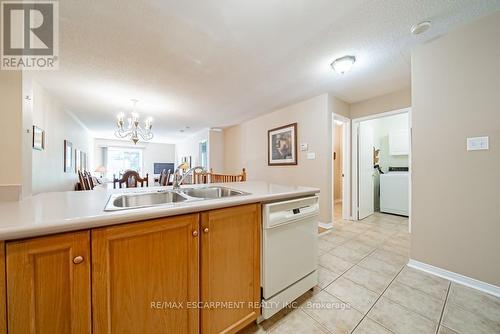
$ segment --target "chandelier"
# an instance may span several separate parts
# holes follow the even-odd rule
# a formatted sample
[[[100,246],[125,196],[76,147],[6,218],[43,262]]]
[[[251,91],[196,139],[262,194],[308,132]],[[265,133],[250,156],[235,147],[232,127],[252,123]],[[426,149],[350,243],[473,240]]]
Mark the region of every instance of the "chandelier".
[[[151,130],[153,121],[151,117],[147,118],[144,122],[144,126],[142,128],[139,121],[139,115],[136,111],[136,107],[138,100],[132,99],[133,106],[133,110],[130,117],[127,118],[127,126],[125,126],[124,117],[125,117],[124,113],[119,113],[117,116],[117,128],[115,131],[115,136],[119,138],[129,138],[136,144],[139,140],[139,136],[143,141],[148,141],[153,138],[153,134]]]

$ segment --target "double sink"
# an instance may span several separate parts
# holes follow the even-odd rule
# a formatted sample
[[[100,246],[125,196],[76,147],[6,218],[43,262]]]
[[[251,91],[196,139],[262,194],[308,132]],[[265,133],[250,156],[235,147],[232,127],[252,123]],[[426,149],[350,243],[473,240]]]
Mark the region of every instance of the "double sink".
[[[211,199],[215,199],[231,197],[245,195],[249,194],[241,191],[219,186],[209,186],[211,187],[191,188],[182,188],[178,190],[159,190],[155,192],[137,193],[129,193],[115,194],[111,195],[107,203],[104,211],[113,211],[163,205]]]

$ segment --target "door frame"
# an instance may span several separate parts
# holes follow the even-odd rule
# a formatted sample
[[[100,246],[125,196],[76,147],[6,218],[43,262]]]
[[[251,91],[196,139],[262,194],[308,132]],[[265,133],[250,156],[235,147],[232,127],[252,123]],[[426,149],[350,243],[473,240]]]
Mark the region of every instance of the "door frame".
[[[343,134],[342,147],[343,167],[344,174],[342,186],[342,220],[352,220],[351,211],[351,152],[350,148],[351,142],[351,119],[341,115],[333,113],[332,122],[332,153],[335,146],[335,121],[339,121],[343,122]],[[332,222],[335,223],[334,218],[334,197],[335,175],[334,163],[332,161],[332,179]]]
[[[358,220],[358,179],[359,175],[358,162],[358,147],[359,127],[360,123],[364,121],[387,117],[405,113],[408,113],[409,150],[408,160],[409,164],[409,228],[411,233],[411,207],[412,201],[411,201],[412,159],[412,110],[410,106],[406,108],[398,109],[390,111],[353,119],[351,120],[352,144],[352,167],[351,172],[353,176],[352,179],[352,202],[351,206],[352,210],[352,220]]]

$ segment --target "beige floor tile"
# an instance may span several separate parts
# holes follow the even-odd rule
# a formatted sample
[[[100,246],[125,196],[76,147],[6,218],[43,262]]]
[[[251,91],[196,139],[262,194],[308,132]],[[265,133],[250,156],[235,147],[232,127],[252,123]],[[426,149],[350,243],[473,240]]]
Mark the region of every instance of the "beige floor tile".
[[[442,324],[443,325],[461,334],[467,334],[471,333],[478,334],[485,334],[500,333],[500,322],[495,322],[485,317],[472,312],[470,312],[459,307],[452,303],[446,303],[445,310],[443,315]]]
[[[261,325],[257,325],[256,323],[252,323],[237,333],[240,334],[264,334],[269,333],[268,331],[264,329]]]
[[[361,320],[363,318],[363,314],[348,305],[337,298],[323,291],[310,299],[303,308],[304,312],[311,316],[314,319],[319,322],[329,330],[336,334],[346,334],[351,332]]]
[[[332,234],[348,240],[353,238],[359,235],[360,233],[355,232],[351,231],[342,228],[340,229],[335,229],[331,232]]]
[[[319,266],[318,271],[318,285],[322,290],[340,276],[337,274],[323,267]]]
[[[387,263],[376,258],[370,255],[358,263],[358,265],[366,269],[368,269],[378,274],[386,276],[390,276],[394,277],[400,270],[404,265],[398,265],[390,263]]]
[[[326,234],[321,237],[323,238],[327,241],[335,246],[338,246],[346,242],[348,239],[336,235],[333,231]]]
[[[378,249],[373,252],[370,256],[374,257],[387,263],[393,264],[399,266],[406,265],[408,262],[408,257],[392,252],[381,249]]]
[[[451,283],[451,285],[447,303],[452,303],[466,310],[485,317],[494,322],[500,323],[500,298],[479,291],[456,283]]]
[[[393,282],[385,292],[383,296],[405,307],[410,310],[422,315],[435,322],[439,322],[445,301],[432,297],[425,293],[398,282]]]
[[[458,334],[458,333],[446,327],[441,325],[439,328],[439,329],[437,334]]]
[[[376,273],[372,271],[356,265],[344,273],[343,277],[347,278],[356,283],[363,286],[368,289],[379,294],[381,294],[387,287],[393,279],[393,275],[385,275]]]
[[[301,310],[296,310],[289,314],[286,319],[276,326],[270,329],[269,333],[278,334],[306,333],[314,334],[318,334],[329,333],[329,331],[323,327],[323,326]]]
[[[340,274],[344,273],[347,270],[355,264],[342,259],[338,257],[332,255],[328,253],[325,254],[319,257],[319,265],[335,273]]]
[[[418,270],[405,266],[401,272],[396,278],[396,281],[404,284],[424,292],[436,298],[443,300],[446,298],[447,291],[450,283],[448,280],[432,275],[426,273],[422,271]]]
[[[408,248],[410,247],[410,240],[408,240],[404,238],[396,237],[392,237],[386,242],[390,245],[399,246],[399,247]]]
[[[384,250],[385,250],[401,255],[408,257],[409,255],[409,248],[407,247],[403,247],[386,242],[384,243],[377,248]]]
[[[437,328],[437,324],[426,318],[401,306],[382,296],[368,314],[369,318],[376,321],[388,329],[396,333],[405,334],[434,334]]]
[[[384,239],[382,238],[374,237],[371,235],[366,235],[366,233],[362,234],[351,240],[355,240],[360,241],[372,246],[377,246],[383,243],[384,241]]]
[[[318,241],[318,249],[323,250],[321,251],[327,252],[331,250],[336,246],[330,242],[325,238],[324,237],[320,237]]]
[[[366,317],[363,320],[358,326],[353,333],[354,334],[390,334],[393,332],[391,332],[387,329],[376,322]]]
[[[329,251],[329,254],[336,256],[345,260],[352,263],[357,263],[369,254],[369,252],[364,252],[356,250],[353,249],[345,246],[345,244],[340,246],[339,246]]]
[[[349,304],[356,309],[362,312],[362,313],[366,313],[375,302],[380,295],[376,293],[367,289],[362,286],[355,283],[346,278],[340,277],[327,287],[325,290],[329,293],[337,297],[341,300]]]
[[[343,224],[339,227],[343,230],[344,230],[357,233],[362,233],[366,231],[371,228],[370,226],[366,224],[362,224],[354,222],[350,222],[350,223]]]
[[[362,252],[369,253],[376,249],[376,246],[371,245],[358,240],[348,240],[347,242],[342,245],[343,246]]]

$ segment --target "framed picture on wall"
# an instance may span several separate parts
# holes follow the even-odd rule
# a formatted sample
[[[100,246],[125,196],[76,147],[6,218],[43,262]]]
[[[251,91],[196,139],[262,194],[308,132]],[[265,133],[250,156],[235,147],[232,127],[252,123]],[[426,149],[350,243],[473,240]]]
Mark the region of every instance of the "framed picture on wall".
[[[68,173],[72,173],[74,171],[73,160],[73,147],[72,143],[67,140],[64,140],[64,172]]]
[[[292,124],[286,125],[278,128],[272,129],[268,131],[268,166],[297,165],[297,123]]]
[[[39,150],[43,150],[45,147],[45,131],[40,128],[34,125],[33,126],[33,136],[32,145],[33,149]]]

